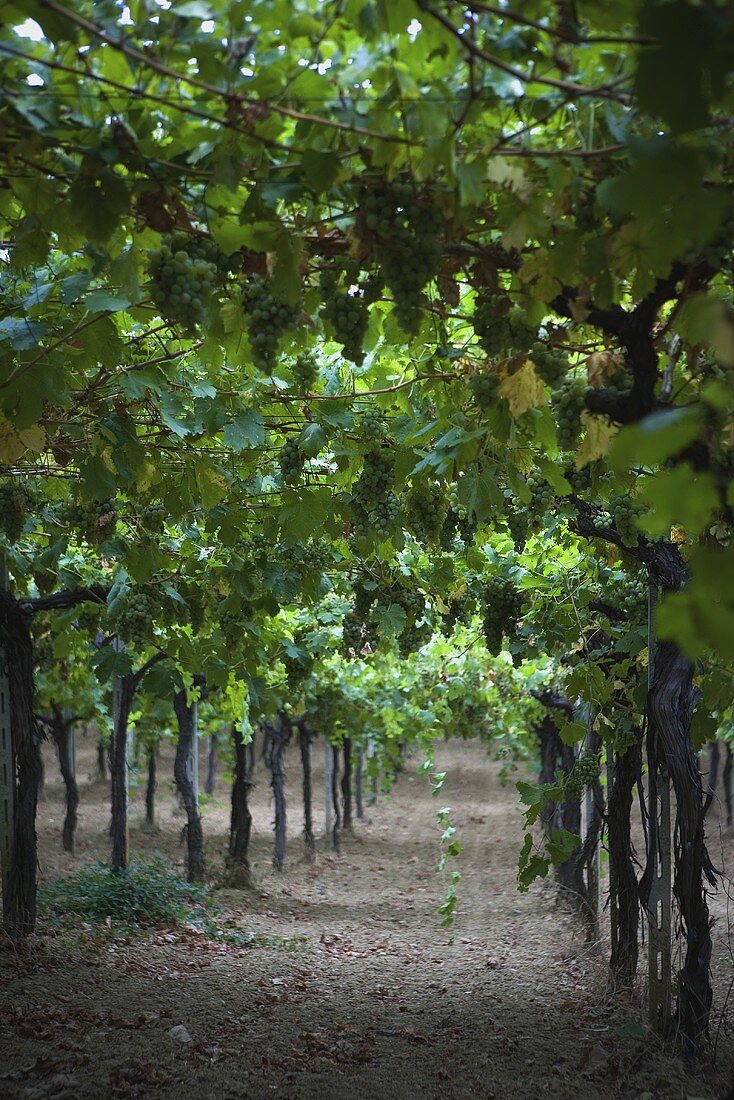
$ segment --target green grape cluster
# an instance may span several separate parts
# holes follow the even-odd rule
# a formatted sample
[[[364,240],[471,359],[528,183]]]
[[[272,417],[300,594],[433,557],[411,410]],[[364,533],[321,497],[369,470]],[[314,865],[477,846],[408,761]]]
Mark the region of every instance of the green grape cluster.
[[[639,531],[636,520],[646,512],[644,506],[630,496],[622,496],[614,499],[610,505],[610,511],[613,517],[617,531],[623,544],[628,547],[633,548],[637,546],[639,541]]]
[[[294,379],[301,393],[311,393],[318,378],[318,364],[314,353],[304,353],[296,358],[294,363],[291,368]]]
[[[243,291],[243,303],[248,322],[248,334],[254,365],[267,374],[271,374],[275,368],[278,344],[285,331],[294,325],[300,312],[300,304],[291,304],[273,291],[268,282],[259,276],[255,275],[250,277]]]
[[[376,588],[367,588],[361,578],[353,584],[352,591],[354,607],[355,612],[362,621],[366,618],[377,597],[377,592]]]
[[[345,614],[342,624],[342,643],[343,649],[346,655],[350,655],[350,650],[358,654],[363,646],[363,618],[354,611]]]
[[[426,623],[418,625],[414,623],[408,626],[403,630],[398,639],[398,649],[401,657],[407,657],[412,653],[418,650],[430,640],[432,635],[431,627]]]
[[[532,325],[525,310],[516,306],[505,312],[505,299],[500,296],[483,296],[478,299],[475,307],[473,323],[475,332],[483,349],[490,358],[504,357],[515,351],[528,351],[536,340],[537,328]]]
[[[362,472],[353,489],[353,494],[356,500],[369,510],[378,502],[385,499],[392,486],[394,477],[394,465],[392,456],[387,448],[373,448],[364,455]]]
[[[561,450],[573,450],[578,442],[582,426],[581,415],[585,407],[585,388],[577,381],[568,378],[560,388],[553,393],[552,404],[556,420],[558,444]]]
[[[123,642],[137,644],[144,642],[151,636],[152,624],[158,616],[160,599],[149,586],[139,586],[130,589],[108,614],[109,627]]]
[[[523,597],[510,579],[498,575],[487,579],[482,595],[483,615],[483,625],[485,641],[489,653],[496,656],[501,651],[504,635],[514,636],[515,624],[523,607]]]
[[[165,506],[161,503],[154,503],[146,506],[141,510],[140,521],[144,528],[149,531],[158,532],[162,530],[165,521],[166,513]]]
[[[313,570],[318,571],[323,571],[333,564],[333,556],[328,542],[324,540],[314,540],[302,548],[294,548],[303,550],[303,561]]]
[[[206,307],[219,278],[218,259],[220,250],[208,239],[179,234],[163,239],[159,248],[150,252],[148,270],[151,280],[151,296],[163,316],[188,328],[193,328],[204,320]]]
[[[499,395],[500,379],[498,375],[489,371],[482,371],[470,376],[469,385],[475,404],[481,409],[491,408],[495,403]]]
[[[353,486],[351,504],[354,522],[354,532],[359,537],[367,537],[373,533],[381,538],[387,537],[400,513],[400,502],[392,490],[394,476],[393,459],[388,448],[374,447],[365,454],[362,473]]]
[[[418,589],[400,584],[391,588],[383,602],[391,602],[398,605],[406,612],[406,622],[414,622],[422,618],[425,612],[425,597]]]
[[[369,322],[369,309],[361,291],[351,292],[321,284],[324,299],[323,314],[332,327],[336,341],[342,345],[344,357],[359,366],[364,359],[363,344]]]
[[[416,481],[407,496],[407,522],[410,530],[421,541],[428,543],[439,542],[448,509],[448,503],[444,494],[436,483],[425,481]]]
[[[471,611],[471,601],[465,595],[453,597],[449,600],[446,612],[444,612],[441,618],[441,632],[447,637],[451,635],[458,623],[466,623],[470,617]]]
[[[534,471],[530,471],[526,477],[526,481],[531,493],[531,501],[529,507],[532,514],[540,518],[545,517],[551,505],[553,498],[553,490],[546,480],[539,474]]]
[[[357,537],[364,538],[374,535],[383,540],[389,537],[401,513],[401,502],[395,493],[389,492],[384,499],[377,501],[368,508],[356,501],[351,502],[354,521],[354,532]]]
[[[514,506],[513,501],[507,500],[505,507],[505,520],[515,548],[518,552],[524,549],[530,530],[530,515],[526,508]]]
[[[79,501],[71,502],[63,509],[63,520],[91,544],[102,544],[114,535],[117,521],[117,506],[113,497],[102,501]]]
[[[408,333],[415,333],[419,327],[424,288],[438,273],[441,259],[444,217],[440,208],[431,196],[417,193],[413,183],[381,181],[362,192],[361,203],[366,227],[381,239],[378,257],[381,275],[392,293],[395,316],[401,327]]]
[[[387,425],[379,411],[375,406],[370,406],[358,415],[356,423],[358,432],[361,440],[368,445],[380,443],[384,441],[387,435]]]
[[[229,600],[222,603],[217,610],[217,620],[226,642],[230,645],[234,645],[242,638],[245,631],[243,621],[246,617],[246,611]],[[190,601],[189,605],[192,612],[191,626],[195,634],[200,632],[206,620],[207,611],[212,609],[205,602],[195,606]]]
[[[530,350],[530,357],[537,375],[552,389],[558,389],[563,382],[569,369],[568,357],[565,352],[540,342],[535,342]]]
[[[647,615],[648,586],[641,576],[628,576],[618,590],[614,590],[613,599],[614,604],[632,620],[643,620]]]
[[[564,475],[570,486],[573,493],[577,495],[589,490],[591,486],[591,471],[589,465],[579,468],[572,464],[564,470]]]
[[[285,484],[292,485],[298,483],[304,469],[305,459],[297,440],[289,440],[281,447],[278,457],[278,462],[282,479]]]
[[[295,656],[284,654],[281,659],[285,668],[287,681],[290,688],[295,691],[309,675],[313,667],[314,659],[310,654],[302,654]]]
[[[445,549],[451,549],[452,539],[457,533],[466,547],[473,542],[478,526],[475,514],[467,510],[465,506],[460,502],[458,484],[452,483],[449,490],[449,504],[442,529],[441,540],[441,546]]]
[[[26,483],[17,478],[0,483],[0,528],[10,544],[17,542],[22,533],[29,510],[32,504],[32,494]]]
[[[579,797],[583,794],[584,789],[597,781],[600,774],[600,761],[598,755],[584,749],[565,781],[565,791],[572,796]]]

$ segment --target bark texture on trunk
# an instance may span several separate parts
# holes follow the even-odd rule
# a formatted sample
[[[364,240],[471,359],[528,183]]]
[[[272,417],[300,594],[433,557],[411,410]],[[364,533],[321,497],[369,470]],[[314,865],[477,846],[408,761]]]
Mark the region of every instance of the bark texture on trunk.
[[[667,768],[673,784],[676,808],[674,835],[675,858],[673,892],[678,904],[685,942],[685,959],[678,975],[677,1029],[685,1052],[690,1058],[698,1054],[707,1032],[712,1000],[710,969],[712,947],[709,912],[706,897],[706,882],[715,886],[716,875],[706,848],[704,830],[704,793],[690,731],[692,716],[700,694],[693,682],[693,667],[673,642],[660,642],[656,647],[654,677],[647,701],[648,751],[653,778],[657,768]],[[643,877],[642,896],[647,899],[659,850],[655,815],[651,813],[649,819],[650,837],[647,868]],[[654,779],[651,788],[651,802],[654,806]]]
[[[352,748],[351,739],[345,738],[343,744],[343,751],[344,769],[341,783],[343,807],[343,829],[352,830]]]
[[[97,767],[99,778],[106,780],[108,777],[108,747],[103,737],[100,736],[97,745]]]
[[[232,787],[229,844],[227,863],[229,877],[234,885],[250,886],[249,845],[251,833],[252,817],[249,807],[249,791],[252,786],[248,764],[248,755],[244,741],[243,732],[240,723],[232,723],[231,734],[234,752],[234,771]]]
[[[355,782],[355,799],[356,815],[359,820],[364,819],[363,790],[364,754],[361,743],[357,749],[356,759]]]
[[[331,774],[331,792],[332,808],[334,817],[332,831],[332,845],[335,851],[339,852],[340,848],[341,811],[339,799],[339,748],[334,745],[331,746],[332,765]]]
[[[271,773],[271,784],[274,800],[274,843],[273,866],[278,872],[283,870],[286,857],[286,827],[287,823],[286,810],[284,753],[292,732],[290,723],[285,714],[280,713],[275,724],[265,723],[266,738],[265,759]]]
[[[12,939],[19,940],[33,932],[36,920],[37,866],[37,841],[35,824],[39,784],[42,775],[40,747],[41,738],[34,714],[33,645],[30,629],[30,618],[8,592],[0,589],[0,650],[7,668],[10,699],[4,701],[9,710],[14,762],[15,794],[7,890],[3,910],[4,929]]]
[[[62,844],[64,851],[74,854],[75,834],[77,822],[77,811],[79,800],[78,787],[69,748],[70,730],[78,718],[65,718],[58,704],[51,702],[52,714],[42,720],[50,732],[57,751],[60,769],[65,786],[65,817],[62,829]]]
[[[313,828],[312,789],[312,754],[311,750],[313,737],[304,719],[298,721],[299,743],[303,775],[304,832],[304,836],[308,858],[313,861],[315,854],[315,840]]]
[[[127,729],[137,682],[135,674],[128,674],[120,677],[118,693],[118,704],[114,718],[111,742],[110,764],[111,768],[111,838],[112,842],[111,863],[112,871],[116,873],[126,870],[128,863],[128,796],[127,771]]]
[[[217,751],[217,738],[215,734],[210,734],[207,740],[207,774],[205,784],[205,793],[210,796],[214,794],[216,779]]]
[[[187,818],[186,832],[187,852],[187,876],[189,882],[203,882],[205,874],[203,828],[190,767],[194,739],[197,735],[195,719],[195,704],[188,704],[185,690],[174,694],[174,708],[178,725],[178,740],[174,765],[174,773],[176,784],[182,798]]]
[[[610,874],[610,899],[616,930],[610,958],[610,968],[613,984],[625,988],[632,985],[637,970],[639,951],[639,920],[640,916],[639,891],[631,833],[631,814],[634,788],[641,774],[642,762],[642,733],[638,733],[637,741],[622,753],[616,753],[614,759],[614,777],[608,791],[608,839]]]
[[[148,758],[147,779],[145,803],[146,807],[146,822],[151,829],[155,829],[155,797],[157,786],[157,751],[155,747],[151,746],[148,752]]]

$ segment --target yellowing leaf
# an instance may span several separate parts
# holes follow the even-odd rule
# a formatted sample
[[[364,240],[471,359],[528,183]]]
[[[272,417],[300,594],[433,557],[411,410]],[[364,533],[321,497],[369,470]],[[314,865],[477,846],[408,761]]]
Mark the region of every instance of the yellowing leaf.
[[[614,425],[603,419],[584,412],[581,417],[585,427],[585,435],[582,441],[575,459],[575,464],[578,469],[606,454],[612,439],[618,430],[618,426]]]
[[[512,415],[518,417],[531,408],[537,408],[547,403],[545,386],[535,373],[531,362],[527,360],[520,369],[511,375],[505,376],[502,380],[499,391],[502,396],[507,399]]]
[[[591,353],[586,361],[587,376],[590,387],[598,389],[603,387],[607,378],[612,377],[617,371],[623,367],[623,360],[621,356],[609,350]]]
[[[28,450],[38,452],[44,448],[46,441],[46,432],[40,425],[34,425],[19,432],[15,425],[0,414],[0,461],[7,463],[13,463]]]
[[[23,430],[19,433],[20,439],[28,450],[37,453],[39,453],[45,449],[47,438],[45,429],[41,425],[37,424]]]
[[[487,165],[487,179],[492,182],[516,192],[520,193],[526,188],[526,179],[524,171],[517,161],[513,163],[508,159],[500,157],[491,157]]]

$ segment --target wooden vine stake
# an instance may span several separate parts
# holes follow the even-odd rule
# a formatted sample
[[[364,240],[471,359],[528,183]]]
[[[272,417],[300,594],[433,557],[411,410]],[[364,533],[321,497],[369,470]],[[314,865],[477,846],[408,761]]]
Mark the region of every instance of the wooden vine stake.
[[[649,777],[649,812],[656,826],[650,833],[655,838],[654,869],[647,910],[648,930],[649,1021],[652,1028],[660,1034],[667,1034],[670,1024],[672,1000],[671,973],[671,907],[672,857],[671,838],[670,781],[668,768],[657,761],[657,774]],[[648,590],[648,691],[652,688],[654,679],[655,641],[655,621],[658,593],[657,587],[651,580]]]

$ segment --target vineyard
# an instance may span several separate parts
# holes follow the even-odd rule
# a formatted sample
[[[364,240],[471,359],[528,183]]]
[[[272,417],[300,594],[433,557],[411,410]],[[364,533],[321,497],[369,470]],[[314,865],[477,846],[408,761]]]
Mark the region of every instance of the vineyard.
[[[452,0],[135,0],[11,0],[0,33],[0,862],[2,909],[0,1018],[10,1041],[0,1077],[10,1096],[520,1096],[721,1097],[734,1092],[729,917],[734,659],[733,13],[720,0],[541,0],[493,5]]]

